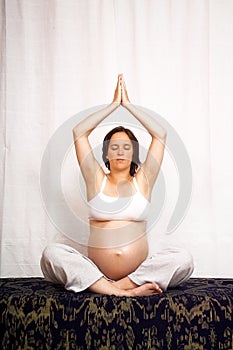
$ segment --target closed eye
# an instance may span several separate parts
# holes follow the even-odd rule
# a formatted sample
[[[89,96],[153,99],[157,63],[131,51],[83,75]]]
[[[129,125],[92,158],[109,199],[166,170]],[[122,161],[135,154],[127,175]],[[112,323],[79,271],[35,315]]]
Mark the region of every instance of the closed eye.
[[[110,149],[114,151],[118,150],[119,146],[118,144],[112,144],[110,147]],[[130,144],[124,144],[123,147],[123,149],[129,151],[127,150],[131,150],[131,148],[132,148]]]
[[[112,144],[110,148],[112,149],[110,150],[117,150],[118,149],[118,145],[114,144]]]
[[[131,149],[131,145],[129,144],[125,144],[124,147],[125,150],[130,150]]]

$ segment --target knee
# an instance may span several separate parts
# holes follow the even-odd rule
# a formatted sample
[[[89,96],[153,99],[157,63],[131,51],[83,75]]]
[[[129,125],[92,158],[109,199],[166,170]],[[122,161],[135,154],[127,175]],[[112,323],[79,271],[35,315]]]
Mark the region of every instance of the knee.
[[[179,251],[178,257],[177,258],[177,262],[179,266],[179,268],[183,270],[187,279],[193,273],[194,267],[194,263],[193,258],[189,251],[188,252],[185,248],[181,248]]]
[[[41,265],[42,263],[55,262],[57,259],[61,254],[61,250],[62,248],[60,244],[51,244],[47,246],[46,247],[42,253],[41,261]]]
[[[53,260],[53,258],[56,254],[57,249],[56,245],[52,244],[47,246],[46,246],[42,253],[42,255],[41,260],[44,261]]]

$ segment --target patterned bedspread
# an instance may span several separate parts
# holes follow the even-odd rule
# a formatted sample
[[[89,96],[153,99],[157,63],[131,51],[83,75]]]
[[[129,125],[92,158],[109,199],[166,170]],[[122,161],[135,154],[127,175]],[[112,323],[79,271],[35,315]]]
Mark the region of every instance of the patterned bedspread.
[[[120,297],[92,294],[85,292],[79,294],[67,291],[61,285],[56,285],[39,278],[9,278],[0,280],[0,339],[1,349],[84,349],[94,349],[101,350],[134,349],[138,350],[153,349],[179,350],[198,349],[233,349],[233,279],[212,279],[192,278],[175,289],[171,289],[161,295],[156,295],[148,297]]]

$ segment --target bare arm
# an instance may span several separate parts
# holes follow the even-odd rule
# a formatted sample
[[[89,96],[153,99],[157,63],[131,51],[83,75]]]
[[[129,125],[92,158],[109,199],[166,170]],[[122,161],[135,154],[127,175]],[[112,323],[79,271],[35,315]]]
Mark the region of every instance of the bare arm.
[[[163,158],[166,139],[167,133],[165,129],[162,125],[157,122],[155,118],[138,108],[131,104],[128,97],[126,87],[123,81],[122,100],[122,105],[143,125],[152,137],[151,143],[148,152],[146,159],[137,174],[137,179],[142,182],[143,177],[146,178],[147,185],[149,185],[149,190],[151,191],[158,175]]]
[[[75,141],[81,137],[85,137],[89,136],[92,131],[110,114],[117,108],[119,107],[120,103],[116,102],[113,102],[106,107],[96,112],[95,112],[87,117],[79,123],[73,128],[73,134],[75,137]]]
[[[118,81],[113,101],[110,105],[92,114],[86,118],[76,125],[73,129],[73,134],[77,159],[78,161],[87,186],[88,191],[90,196],[94,195],[96,182],[99,177],[101,182],[103,175],[103,171],[100,165],[94,156],[88,137],[93,130],[109,115],[117,108],[120,106],[121,99],[119,78]],[[95,181],[93,181],[95,177]]]

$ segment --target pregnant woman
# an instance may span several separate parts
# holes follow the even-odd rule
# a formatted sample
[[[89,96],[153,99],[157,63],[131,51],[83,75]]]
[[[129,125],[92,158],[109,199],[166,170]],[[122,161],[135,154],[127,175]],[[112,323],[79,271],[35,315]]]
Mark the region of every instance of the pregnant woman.
[[[150,202],[152,190],[159,172],[163,158],[166,139],[166,130],[151,116],[135,107],[129,100],[123,76],[119,74],[113,102],[105,108],[92,114],[76,125],[73,131],[77,159],[86,184],[87,199],[89,210],[90,233],[88,249],[88,256],[83,255],[68,245],[60,244],[52,244],[45,248],[41,261],[41,268],[46,279],[53,282],[63,284],[66,289],[78,292],[85,290],[96,293],[120,296],[141,296],[161,293],[169,287],[173,287],[188,279],[193,271],[193,263],[192,258],[188,252],[181,247],[168,246],[159,250],[153,255],[149,254],[147,238],[146,215]],[[137,139],[131,131],[121,126],[115,128],[106,135],[103,141],[103,160],[109,172],[105,173],[95,157],[89,141],[89,135],[100,123],[120,105],[126,108],[146,129],[151,136],[151,141],[145,161],[141,165],[139,159],[139,145]]]

